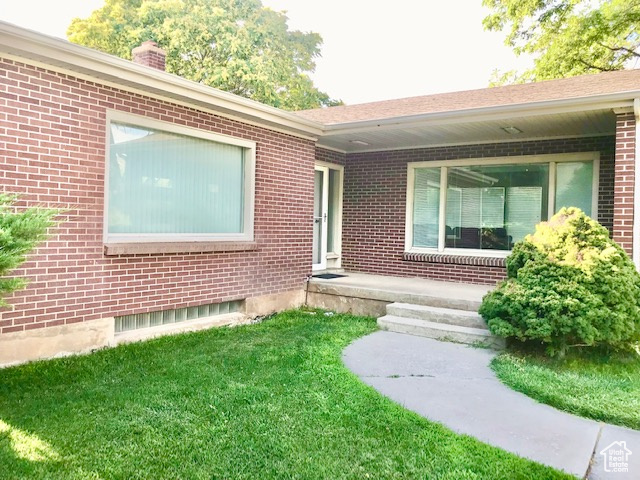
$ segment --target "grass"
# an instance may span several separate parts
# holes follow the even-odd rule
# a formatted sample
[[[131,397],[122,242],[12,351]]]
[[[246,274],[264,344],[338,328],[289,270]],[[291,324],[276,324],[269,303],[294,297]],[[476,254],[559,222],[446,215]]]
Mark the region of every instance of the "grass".
[[[325,316],[320,312],[286,312],[256,325],[173,336],[96,352],[91,355],[38,362],[0,371],[0,479],[268,479],[415,478],[438,479],[540,479],[571,478],[552,469],[518,457],[465,436],[461,436],[400,407],[362,383],[341,364],[341,352],[351,341],[376,329],[373,319],[343,315]]]
[[[493,360],[492,367],[499,379],[507,385],[539,401],[580,416],[640,430],[640,354],[616,355],[608,355],[594,352],[573,354],[562,359],[551,359],[530,353],[513,352],[500,355]]]

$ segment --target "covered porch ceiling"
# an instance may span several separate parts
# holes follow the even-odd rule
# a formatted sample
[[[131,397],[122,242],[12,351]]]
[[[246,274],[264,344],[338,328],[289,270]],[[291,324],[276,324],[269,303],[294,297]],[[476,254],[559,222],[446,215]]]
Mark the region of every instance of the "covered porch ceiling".
[[[558,112],[530,115],[514,115],[484,116],[479,118],[475,115],[439,118],[432,116],[428,118],[400,118],[392,120],[345,123],[325,126],[325,132],[317,142],[318,146],[349,153],[404,149],[480,143],[495,143],[543,139],[615,135],[616,116],[611,107],[600,109],[568,112]],[[508,133],[504,127],[516,127],[521,133]]]

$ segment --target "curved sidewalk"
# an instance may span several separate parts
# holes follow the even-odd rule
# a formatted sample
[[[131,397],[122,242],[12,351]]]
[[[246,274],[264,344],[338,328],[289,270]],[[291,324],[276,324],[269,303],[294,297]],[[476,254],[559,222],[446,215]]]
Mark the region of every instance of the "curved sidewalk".
[[[588,471],[590,480],[605,479],[625,480],[640,478],[640,432],[578,417],[540,403],[503,385],[495,376],[488,364],[496,353],[490,350],[476,348],[397,333],[378,331],[354,342],[344,350],[343,359],[346,366],[379,392],[422,416],[445,425],[456,432],[470,435],[484,442],[583,478]],[[610,445],[623,440],[631,454],[627,457],[629,472],[609,472],[601,451]],[[593,466],[589,469],[593,457]]]

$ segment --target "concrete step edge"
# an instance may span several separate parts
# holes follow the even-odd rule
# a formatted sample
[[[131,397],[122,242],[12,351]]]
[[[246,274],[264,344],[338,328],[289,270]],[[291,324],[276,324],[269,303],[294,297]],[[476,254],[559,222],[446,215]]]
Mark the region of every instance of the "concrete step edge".
[[[504,348],[505,343],[504,339],[492,335],[488,329],[484,329],[445,324],[390,315],[386,315],[379,318],[377,323],[381,329],[399,333],[409,334],[442,340],[452,341],[469,344],[479,344],[496,348]]]
[[[433,322],[477,328],[486,328],[485,320],[476,312],[465,310],[437,307],[396,302],[386,306],[386,313],[394,316],[424,320]]]
[[[475,311],[466,310],[447,307],[440,307],[429,305],[414,304],[399,302],[393,302],[386,307],[391,308],[421,312],[426,312],[447,314],[471,317],[477,317],[480,315]]]
[[[478,328],[434,322],[426,320],[403,317],[392,315],[386,315],[379,318],[378,322],[382,321],[384,322],[411,325],[420,327],[421,326],[447,331],[466,333],[482,336],[493,336],[487,328]]]

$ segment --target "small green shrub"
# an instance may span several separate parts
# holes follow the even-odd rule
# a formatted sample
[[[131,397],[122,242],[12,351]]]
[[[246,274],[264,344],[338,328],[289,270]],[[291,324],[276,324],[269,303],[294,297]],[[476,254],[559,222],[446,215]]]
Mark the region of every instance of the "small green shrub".
[[[33,208],[18,211],[15,207],[16,195],[0,194],[0,307],[9,306],[3,297],[18,289],[24,288],[26,284],[26,279],[5,276],[26,260],[26,256],[35,246],[46,238],[47,229],[55,224],[54,218],[60,211],[55,209]]]
[[[536,341],[544,345],[550,355],[563,355],[568,347],[581,346],[623,349],[631,348],[640,341],[640,277],[633,263],[621,247],[609,238],[608,230],[576,208],[564,208],[548,221],[540,223],[535,232],[516,244],[511,255],[507,259],[507,279],[484,297],[480,312],[493,334],[522,341]]]

